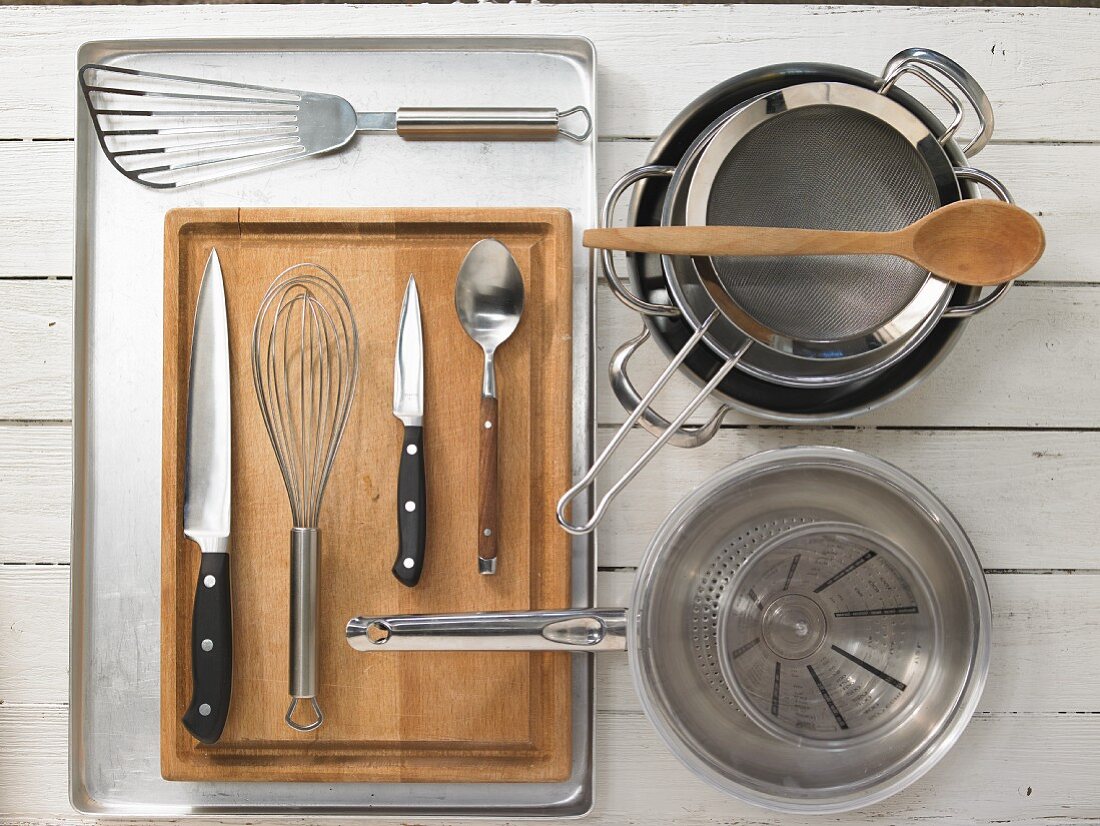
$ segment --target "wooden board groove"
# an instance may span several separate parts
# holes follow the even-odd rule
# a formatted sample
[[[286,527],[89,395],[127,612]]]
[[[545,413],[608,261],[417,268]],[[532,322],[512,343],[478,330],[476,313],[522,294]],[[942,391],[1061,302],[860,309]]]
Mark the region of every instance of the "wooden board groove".
[[[570,541],[554,522],[553,503],[571,478],[571,217],[561,209],[227,209],[175,209],[165,223],[165,316],[161,758],[164,777],[177,780],[557,781],[568,776],[571,758],[569,657],[560,653],[356,653],[343,641],[343,626],[352,615],[568,606]],[[255,314],[267,286],[284,267],[308,260],[333,271],[348,291],[360,332],[360,377],[353,408],[321,512],[320,699],[326,723],[310,734],[295,733],[283,723],[287,697],[288,536],[291,522],[287,497],[254,395],[249,347]],[[234,680],[232,708],[221,740],[213,746],[197,745],[178,722],[190,693],[190,615],[200,554],[182,535],[182,486],[190,337],[199,283],[212,245],[221,257],[227,290],[233,405],[233,515]],[[497,356],[501,403],[501,478],[508,500],[502,510],[500,574],[487,578],[476,573],[477,430],[482,353],[457,322],[453,305],[454,278],[467,248],[486,235],[497,237],[512,250],[524,275],[528,301],[520,327]],[[424,577],[414,590],[400,585],[389,572],[396,546],[396,477],[402,426],[391,414],[393,359],[400,302],[410,272],[417,276],[424,324],[426,371],[425,455],[428,481],[428,539]]]

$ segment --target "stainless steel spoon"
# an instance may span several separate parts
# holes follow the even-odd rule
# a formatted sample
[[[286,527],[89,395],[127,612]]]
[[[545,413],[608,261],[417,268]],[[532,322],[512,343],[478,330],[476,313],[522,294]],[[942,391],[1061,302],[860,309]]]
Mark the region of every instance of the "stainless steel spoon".
[[[495,239],[483,239],[470,249],[459,270],[455,291],[455,306],[460,321],[467,334],[483,349],[485,357],[480,412],[478,555],[478,569],[481,574],[496,574],[498,545],[498,405],[494,358],[496,349],[512,335],[520,320],[524,304],[524,285],[518,266],[506,246]]]

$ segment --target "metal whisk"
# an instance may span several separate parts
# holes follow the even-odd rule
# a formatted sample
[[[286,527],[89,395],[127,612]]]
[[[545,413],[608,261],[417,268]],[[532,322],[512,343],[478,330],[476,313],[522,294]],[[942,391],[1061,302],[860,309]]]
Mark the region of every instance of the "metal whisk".
[[[291,532],[289,689],[291,701],[284,720],[297,731],[311,731],[323,723],[323,714],[317,700],[317,650],[316,643],[318,604],[317,579],[320,545],[318,522],[323,495],[350,410],[358,373],[358,333],[346,292],[330,271],[313,264],[298,264],[283,271],[271,284],[260,306],[253,331],[252,348],[253,375],[258,400],[289,497],[294,526]],[[298,724],[293,718],[298,702],[309,699],[315,719],[307,724]]]

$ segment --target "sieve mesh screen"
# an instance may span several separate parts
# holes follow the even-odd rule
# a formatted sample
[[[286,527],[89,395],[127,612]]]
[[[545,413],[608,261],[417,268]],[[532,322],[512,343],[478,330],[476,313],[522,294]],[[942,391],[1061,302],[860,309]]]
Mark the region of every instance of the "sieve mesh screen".
[[[736,144],[720,166],[711,187],[707,207],[707,224],[873,231],[899,230],[940,206],[936,184],[924,160],[899,132],[873,115],[835,104],[801,107],[773,117],[753,129]],[[746,313],[767,327],[791,338],[833,342],[869,333],[890,320],[911,301],[927,278],[927,272],[903,259],[890,256],[795,256],[778,258],[715,257],[712,261],[724,289]]]

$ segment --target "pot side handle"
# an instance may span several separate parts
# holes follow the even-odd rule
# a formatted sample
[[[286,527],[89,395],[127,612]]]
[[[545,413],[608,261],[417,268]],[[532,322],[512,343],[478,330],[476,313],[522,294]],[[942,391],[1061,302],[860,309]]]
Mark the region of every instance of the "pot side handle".
[[[960,94],[975,112],[978,122],[977,134],[961,149],[968,159],[980,152],[988,144],[994,129],[994,115],[992,105],[983,89],[974,77],[955,61],[938,52],[923,48],[909,48],[898,53],[887,64],[883,72],[879,91],[885,95],[904,74],[913,74],[946,99],[955,111],[955,118],[939,141],[945,143],[952,138],[962,122],[964,109],[963,102],[956,93],[935,78],[931,72],[949,81],[952,88]]]

